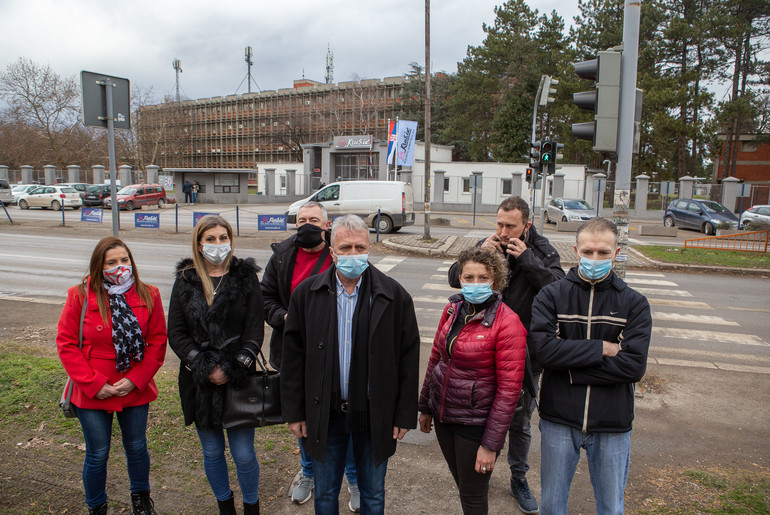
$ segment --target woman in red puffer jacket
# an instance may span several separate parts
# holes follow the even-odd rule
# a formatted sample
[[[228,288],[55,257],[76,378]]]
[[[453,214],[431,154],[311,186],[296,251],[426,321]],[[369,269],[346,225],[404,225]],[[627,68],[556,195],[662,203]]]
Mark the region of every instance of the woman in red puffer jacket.
[[[502,255],[489,249],[473,248],[462,252],[459,257],[461,293],[451,296],[441,318],[435,337],[419,401],[420,430],[428,434],[434,421],[438,441],[459,490],[464,515],[488,513],[488,495],[489,483],[496,459],[503,446],[519,397],[525,370],[526,332],[517,315],[503,303],[499,291],[505,287],[507,268]]]

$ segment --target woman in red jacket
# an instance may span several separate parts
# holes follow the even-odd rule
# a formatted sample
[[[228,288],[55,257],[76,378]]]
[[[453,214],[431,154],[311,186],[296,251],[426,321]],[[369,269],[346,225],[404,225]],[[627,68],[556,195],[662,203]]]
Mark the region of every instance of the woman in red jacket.
[[[113,414],[116,413],[121,430],[130,481],[132,515],[155,515],[150,493],[149,476],[150,462],[146,440],[146,429],[149,403],[157,398],[158,392],[153,377],[164,361],[167,336],[165,318],[158,289],[140,281],[132,253],[119,238],[105,237],[97,244],[92,254],[89,271],[80,285],[70,288],[59,322],[56,341],[60,358],[74,385],[71,400],[76,407],[86,446],[83,480],[89,514],[107,514],[106,466],[109,455]],[[78,348],[83,302],[86,306],[82,327],[82,349]]]
[[[461,293],[451,296],[441,318],[435,337],[419,401],[420,430],[428,434],[434,421],[439,444],[458,488],[464,514],[486,514],[488,510],[488,495],[489,483],[496,459],[502,448],[518,401],[525,370],[526,332],[517,315],[503,303],[500,292],[507,282],[507,267],[501,254],[481,247],[464,250],[459,257]]]

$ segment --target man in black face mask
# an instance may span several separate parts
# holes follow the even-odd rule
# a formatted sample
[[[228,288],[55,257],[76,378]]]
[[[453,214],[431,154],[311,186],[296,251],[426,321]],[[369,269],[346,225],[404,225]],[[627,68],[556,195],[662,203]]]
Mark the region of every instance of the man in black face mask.
[[[296,220],[297,233],[281,242],[271,244],[273,255],[266,265],[261,284],[265,313],[265,319],[272,329],[269,359],[271,365],[275,370],[280,370],[283,341],[283,332],[291,294],[302,281],[329,268],[333,262],[328,244],[331,222],[323,205],[317,202],[311,201],[299,208]],[[302,477],[292,493],[292,500],[301,505],[311,499],[313,488],[313,477],[312,462],[305,452],[300,439],[300,449],[302,469]],[[351,498],[349,504],[350,511],[359,511],[360,500],[352,452],[349,448],[346,470]]]

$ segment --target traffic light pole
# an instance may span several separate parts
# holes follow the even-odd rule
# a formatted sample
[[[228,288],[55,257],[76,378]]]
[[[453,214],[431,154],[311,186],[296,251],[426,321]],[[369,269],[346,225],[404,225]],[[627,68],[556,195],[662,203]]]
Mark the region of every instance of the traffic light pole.
[[[619,243],[621,248],[614,268],[618,277],[625,278],[628,250],[629,216],[630,194],[635,118],[637,71],[639,35],[641,0],[626,0],[624,12],[622,66],[617,151],[616,177],[613,210],[613,218],[618,228]]]

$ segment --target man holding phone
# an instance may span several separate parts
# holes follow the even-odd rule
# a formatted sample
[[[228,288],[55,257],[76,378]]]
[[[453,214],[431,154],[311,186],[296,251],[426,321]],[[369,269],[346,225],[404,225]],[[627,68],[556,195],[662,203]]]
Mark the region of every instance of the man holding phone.
[[[478,246],[495,249],[506,254],[508,269],[508,285],[502,292],[504,301],[519,317],[525,328],[529,331],[533,300],[542,287],[566,277],[561,265],[559,254],[544,236],[538,234],[531,222],[529,206],[524,199],[515,196],[505,199],[499,206],[497,212],[497,228],[495,234],[478,242]],[[507,459],[511,472],[511,493],[517,500],[521,511],[525,513],[538,513],[538,503],[530,490],[525,476],[529,469],[528,456],[531,440],[531,418],[542,368],[532,359],[530,369],[532,380],[528,389],[526,376],[521,400],[510,427]],[[459,268],[456,262],[448,272],[450,286],[459,288]],[[528,337],[528,355],[532,353]]]

